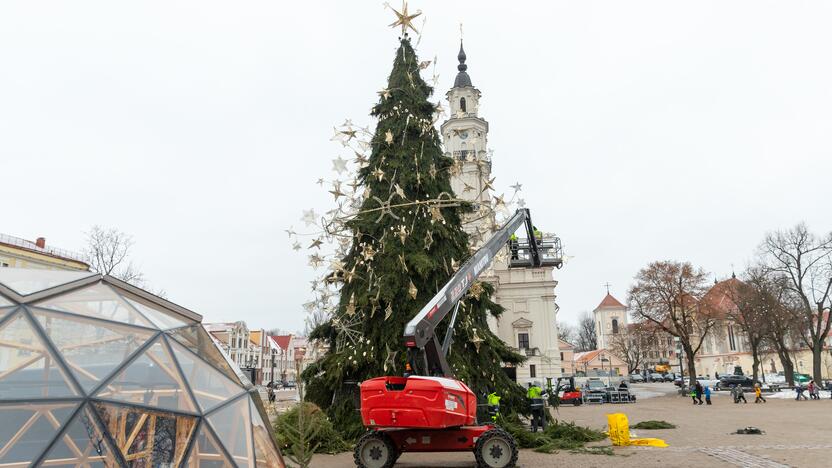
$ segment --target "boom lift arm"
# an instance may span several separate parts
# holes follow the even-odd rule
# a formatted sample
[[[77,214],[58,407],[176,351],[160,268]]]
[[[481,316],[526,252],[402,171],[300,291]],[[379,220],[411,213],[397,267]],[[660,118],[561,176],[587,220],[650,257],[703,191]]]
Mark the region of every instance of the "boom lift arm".
[[[452,335],[460,300],[508,241],[511,235],[524,223],[529,241],[529,248],[531,267],[540,267],[542,263],[535,236],[529,209],[524,208],[518,210],[485,244],[466,261],[443,287],[406,326],[404,334],[405,343],[408,349],[408,361],[415,375],[437,375],[453,379],[453,374],[446,359],[452,340]],[[436,334],[436,328],[451,310],[454,311],[444,340],[441,346]]]

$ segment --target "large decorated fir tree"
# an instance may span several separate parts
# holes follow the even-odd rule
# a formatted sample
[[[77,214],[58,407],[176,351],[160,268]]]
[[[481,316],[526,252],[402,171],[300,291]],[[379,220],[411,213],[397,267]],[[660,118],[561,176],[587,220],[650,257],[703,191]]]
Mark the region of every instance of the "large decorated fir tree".
[[[451,188],[450,178],[456,167],[453,160],[443,154],[433,118],[436,106],[428,100],[433,90],[420,76],[419,61],[406,34],[400,41],[388,82],[372,112],[379,121],[371,141],[371,154],[359,171],[356,183],[363,188],[360,206],[346,223],[350,245],[345,256],[336,262],[327,281],[340,285],[340,299],[329,320],[314,329],[309,338],[323,340],[330,345],[327,354],[303,373],[308,399],[325,409],[347,436],[355,436],[362,430],[356,407],[357,384],[366,379],[386,375],[401,375],[404,371],[406,353],[402,335],[406,324],[449,279],[458,266],[470,255],[468,236],[462,228],[463,213],[473,208],[457,198]],[[486,283],[475,283],[461,304],[449,360],[456,377],[468,385],[478,394],[495,391],[502,395],[505,406],[520,410],[524,391],[501,370],[504,363],[517,364],[524,360],[489,330],[487,314],[499,315],[503,309],[491,300],[492,287]]]

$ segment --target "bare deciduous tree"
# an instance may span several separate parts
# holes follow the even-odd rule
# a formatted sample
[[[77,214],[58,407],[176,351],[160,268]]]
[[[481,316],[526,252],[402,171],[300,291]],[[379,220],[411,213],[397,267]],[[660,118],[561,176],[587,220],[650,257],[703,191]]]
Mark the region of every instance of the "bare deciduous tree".
[[[816,381],[821,381],[822,353],[825,341],[829,333],[831,323],[826,314],[832,301],[832,234],[821,237],[810,232],[803,222],[790,229],[769,233],[759,248],[762,258],[764,272],[775,277],[785,280],[785,287],[795,300],[796,313],[803,325],[800,329],[800,337],[813,353],[813,376]]]
[[[622,333],[613,335],[611,341],[611,345],[613,353],[621,358],[628,365],[628,374],[632,374],[635,370],[640,369],[648,356],[650,344],[654,342],[655,335],[643,323],[635,323],[627,326]]]
[[[103,228],[95,224],[86,234],[86,240],[87,244],[84,253],[87,261],[90,265],[92,271],[102,274],[112,276],[126,282],[136,285],[142,285],[144,281],[144,276],[136,267],[130,258],[131,250],[134,244],[132,236],[112,228]]]
[[[727,281],[722,283],[721,292],[729,302],[725,310],[728,319],[743,331],[748,341],[752,357],[752,368],[753,380],[757,381],[760,373],[761,357],[766,336],[766,331],[770,325],[765,312],[769,305],[766,300],[766,285],[763,276],[758,269],[750,268],[743,274],[744,282],[734,277]]]
[[[568,323],[562,322],[558,324],[558,338],[569,343],[574,345],[577,341],[577,331],[575,326]]]
[[[577,330],[577,336],[576,351],[581,352],[597,349],[597,345],[596,324],[592,316],[587,312],[583,312],[579,318]]]
[[[672,336],[678,337],[686,355],[690,372],[690,385],[695,385],[695,356],[715,322],[706,306],[699,301],[707,290],[707,279],[704,270],[695,268],[689,262],[657,261],[640,270],[635,277],[635,283],[629,290],[629,307],[638,318],[652,322]]]

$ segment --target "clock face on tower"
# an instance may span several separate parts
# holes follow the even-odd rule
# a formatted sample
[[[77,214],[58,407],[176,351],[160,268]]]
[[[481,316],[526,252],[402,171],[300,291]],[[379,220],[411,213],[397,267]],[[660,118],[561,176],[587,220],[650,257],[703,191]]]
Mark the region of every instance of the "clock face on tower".
[[[466,139],[468,138],[469,134],[470,133],[466,130],[463,130],[460,134],[461,139],[465,140]]]

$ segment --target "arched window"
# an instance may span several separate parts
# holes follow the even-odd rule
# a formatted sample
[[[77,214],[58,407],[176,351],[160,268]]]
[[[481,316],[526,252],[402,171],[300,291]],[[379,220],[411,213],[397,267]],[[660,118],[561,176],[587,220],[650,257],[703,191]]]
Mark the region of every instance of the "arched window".
[[[612,321],[612,333],[614,334],[618,334],[619,330],[619,327],[617,318],[613,318]]]
[[[461,112],[467,112],[466,107],[466,101],[464,97],[460,98],[460,108]]]

